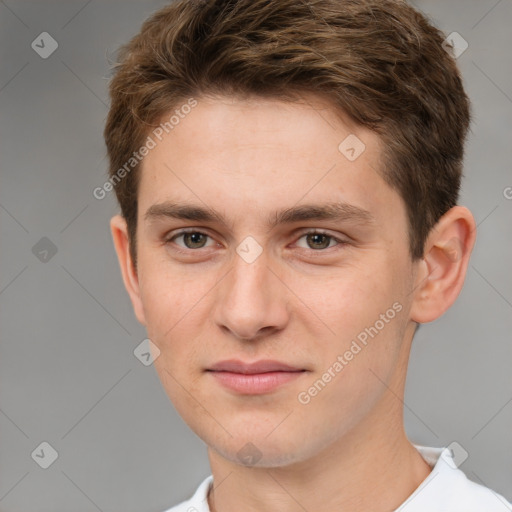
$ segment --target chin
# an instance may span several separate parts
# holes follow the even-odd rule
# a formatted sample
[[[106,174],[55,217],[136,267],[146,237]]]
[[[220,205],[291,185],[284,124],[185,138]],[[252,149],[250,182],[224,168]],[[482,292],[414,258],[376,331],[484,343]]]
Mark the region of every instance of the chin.
[[[210,449],[228,461],[241,466],[263,468],[275,468],[287,466],[304,461],[314,454],[319,447],[307,445],[303,434],[296,431],[295,435],[283,427],[281,432],[267,428],[260,428],[259,432],[253,427],[249,433],[247,429],[231,429],[226,425],[227,429],[232,436],[224,433],[220,436],[212,436],[211,430],[207,433],[202,432],[200,436]]]
[[[279,446],[273,446],[267,441],[262,441],[257,442],[245,441],[238,443],[231,442],[229,446],[214,446],[210,445],[210,448],[225,459],[233,463],[241,466],[259,468],[275,468],[287,466],[301,461],[300,454],[295,450],[288,450],[282,444]]]

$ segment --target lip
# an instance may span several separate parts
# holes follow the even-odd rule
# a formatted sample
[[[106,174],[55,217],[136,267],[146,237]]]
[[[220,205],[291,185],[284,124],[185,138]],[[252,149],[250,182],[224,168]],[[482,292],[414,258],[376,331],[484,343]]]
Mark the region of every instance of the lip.
[[[307,370],[289,365],[278,361],[270,360],[262,360],[251,363],[245,363],[239,360],[225,360],[217,363],[207,370],[222,385],[233,391],[243,394],[261,394],[270,392],[283,385],[294,380],[304,374]]]
[[[250,363],[245,363],[242,361],[234,359],[221,361],[208,368],[209,371],[222,371],[243,374],[258,374],[272,372],[299,372],[303,370],[302,368],[295,367],[276,360],[261,360]]]

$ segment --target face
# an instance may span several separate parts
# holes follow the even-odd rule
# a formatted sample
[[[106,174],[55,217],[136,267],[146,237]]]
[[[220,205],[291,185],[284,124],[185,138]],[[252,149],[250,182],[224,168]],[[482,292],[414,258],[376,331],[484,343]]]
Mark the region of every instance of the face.
[[[326,103],[312,97],[302,104],[260,99],[203,98],[144,158],[139,193],[136,291],[131,294],[137,315],[160,352],[154,364],[166,392],[185,421],[217,454],[238,463],[245,452],[253,450],[254,465],[271,467],[306,460],[343,437],[381,406],[387,395],[385,383],[397,382],[405,376],[404,362],[411,342],[410,304],[414,270],[409,254],[405,206],[397,192],[388,186],[378,172],[381,149],[379,136],[336,116]],[[243,375],[241,368],[215,366],[230,359],[246,364],[272,360],[279,366],[252,367],[253,375]]]

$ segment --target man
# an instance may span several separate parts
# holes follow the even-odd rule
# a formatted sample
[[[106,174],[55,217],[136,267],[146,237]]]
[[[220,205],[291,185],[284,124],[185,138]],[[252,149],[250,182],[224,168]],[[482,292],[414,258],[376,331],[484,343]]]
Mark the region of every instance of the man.
[[[440,317],[453,303],[461,290],[475,239],[475,220],[468,209],[457,204],[465,139],[470,119],[469,105],[454,58],[444,49],[442,34],[405,2],[388,0],[278,0],[215,0],[203,2],[180,0],[153,14],[121,52],[110,88],[112,102],[105,130],[112,183],[122,211],[110,221],[124,282],[138,319],[147,328],[157,372],[167,393],[182,418],[207,445],[212,475],[202,482],[194,496],[171,511],[306,511],[499,512],[511,509],[503,497],[471,481],[457,467],[455,447],[433,448],[411,444],[404,431],[402,402],[411,343],[417,326]]]

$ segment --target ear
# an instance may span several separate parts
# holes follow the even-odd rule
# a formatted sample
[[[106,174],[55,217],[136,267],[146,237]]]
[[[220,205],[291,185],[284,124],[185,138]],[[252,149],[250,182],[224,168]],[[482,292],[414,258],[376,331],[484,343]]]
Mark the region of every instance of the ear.
[[[117,215],[111,218],[110,225],[111,231],[115,248],[118,258],[125,287],[130,297],[136,317],[141,324],[146,325],[145,316],[140,294],[138,275],[133,266],[130,251],[129,241],[126,220],[121,215]]]
[[[470,257],[476,238],[476,223],[471,213],[467,208],[460,206],[455,206],[443,215],[431,231],[425,245],[424,255],[418,266],[418,271],[414,285],[414,296],[410,314],[413,321],[420,323],[430,322],[441,316],[454,302],[462,289]]]

